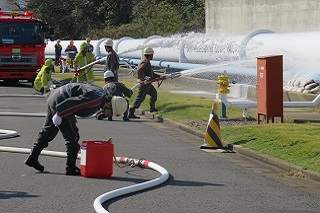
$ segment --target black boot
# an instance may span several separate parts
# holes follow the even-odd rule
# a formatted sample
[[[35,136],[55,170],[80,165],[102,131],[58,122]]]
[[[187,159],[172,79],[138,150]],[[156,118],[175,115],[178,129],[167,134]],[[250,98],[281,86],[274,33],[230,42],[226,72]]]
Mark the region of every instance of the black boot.
[[[129,121],[128,114],[128,110],[126,110],[123,115],[123,120],[125,121]]]
[[[81,175],[80,170],[78,167],[74,166],[67,166],[66,169],[66,175],[73,176],[77,176]]]
[[[108,116],[108,121],[112,121],[113,120],[112,116]]]
[[[135,110],[136,109],[132,107],[132,108],[129,109],[129,113],[128,118],[138,119],[141,117],[139,117],[134,114]]]
[[[152,113],[153,112],[157,112],[159,110],[155,108],[150,108],[150,112]]]
[[[37,170],[41,172],[45,171],[44,170],[44,167],[39,163],[38,158],[40,154],[43,149],[38,147],[38,146],[35,145],[32,150],[30,155],[29,156],[25,161],[26,162],[24,162],[27,166],[32,167]]]
[[[66,175],[82,175],[80,174],[80,170],[77,166],[76,168],[76,163],[77,157],[80,147],[81,146],[77,143],[72,143],[68,142],[66,146],[67,148],[67,159],[66,166],[67,164],[66,171]]]

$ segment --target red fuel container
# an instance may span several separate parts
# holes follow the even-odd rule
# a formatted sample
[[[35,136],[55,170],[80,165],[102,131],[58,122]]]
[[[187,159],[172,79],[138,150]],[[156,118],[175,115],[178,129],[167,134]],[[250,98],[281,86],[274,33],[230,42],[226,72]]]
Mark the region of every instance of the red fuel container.
[[[81,175],[85,177],[98,178],[104,178],[111,177],[113,173],[113,163],[114,151],[114,147],[112,143],[112,138],[107,141],[83,141],[81,145],[81,158],[80,169]]]

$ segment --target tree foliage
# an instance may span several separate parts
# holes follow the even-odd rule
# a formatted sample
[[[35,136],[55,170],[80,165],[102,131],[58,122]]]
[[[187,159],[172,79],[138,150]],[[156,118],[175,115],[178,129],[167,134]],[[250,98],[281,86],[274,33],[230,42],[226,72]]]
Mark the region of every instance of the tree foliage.
[[[55,38],[68,39],[83,39],[87,36],[96,39],[103,37],[108,37],[116,39],[121,37],[128,36],[136,38],[141,37],[147,37],[151,35],[160,35],[164,36],[179,33],[183,33],[191,31],[203,32],[205,25],[205,0],[106,0],[75,0],[71,1],[59,0],[33,0],[31,1],[26,1],[26,9],[34,11],[36,17],[45,21],[55,28]],[[10,1],[16,4],[18,1]]]

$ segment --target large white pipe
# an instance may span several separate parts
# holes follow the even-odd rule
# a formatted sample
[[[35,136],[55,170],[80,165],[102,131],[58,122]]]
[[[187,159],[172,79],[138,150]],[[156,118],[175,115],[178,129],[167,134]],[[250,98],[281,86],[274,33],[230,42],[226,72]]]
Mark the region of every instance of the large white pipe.
[[[251,69],[251,75],[257,75],[254,71],[256,67],[256,57],[268,55],[284,55],[284,80],[286,81],[298,77],[309,77],[312,79],[320,79],[320,60],[317,55],[320,55],[320,32],[279,33],[273,33],[267,30],[258,30],[247,35],[222,35],[210,36],[198,33],[191,33],[187,35],[175,35],[168,37],[152,36],[148,38],[143,38],[135,39],[128,37],[124,37],[114,41],[114,46],[120,57],[124,58],[141,59],[141,52],[145,46],[150,46],[155,49],[154,60],[159,61],[163,61],[194,64],[209,64],[214,65],[218,63],[230,63],[233,65],[223,68],[228,70],[233,69],[232,73],[242,74],[243,70]],[[92,40],[91,42],[95,47],[95,55],[102,57],[107,55],[102,42],[107,38],[103,38],[99,40]],[[55,42],[49,42],[46,48],[46,56],[50,55],[54,57],[54,46]],[[64,50],[70,41],[60,41]],[[79,47],[82,41],[74,41],[75,45]]]

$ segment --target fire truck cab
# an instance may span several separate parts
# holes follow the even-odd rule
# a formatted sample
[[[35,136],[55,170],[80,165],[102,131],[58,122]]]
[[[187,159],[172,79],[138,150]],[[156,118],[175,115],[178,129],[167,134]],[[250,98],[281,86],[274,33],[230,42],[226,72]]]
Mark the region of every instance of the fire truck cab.
[[[35,18],[33,12],[29,11],[0,11],[0,80],[11,83],[17,83],[21,80],[27,80],[32,83],[36,77],[38,68],[39,70],[45,61],[45,55],[46,39],[50,38],[52,41],[53,29],[47,23]]]

